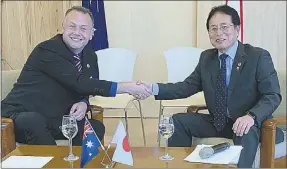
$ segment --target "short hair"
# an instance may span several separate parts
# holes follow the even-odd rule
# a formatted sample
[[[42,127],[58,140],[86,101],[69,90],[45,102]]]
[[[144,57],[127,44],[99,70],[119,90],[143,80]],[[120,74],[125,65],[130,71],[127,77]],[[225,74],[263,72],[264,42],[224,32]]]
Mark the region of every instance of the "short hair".
[[[233,8],[227,5],[221,5],[219,6],[213,7],[209,14],[207,19],[206,26],[207,30],[209,30],[209,22],[212,16],[216,14],[217,13],[221,13],[231,16],[232,23],[236,26],[239,26],[240,24],[240,18],[236,10]]]
[[[92,12],[88,9],[84,7],[80,6],[74,6],[72,7],[66,11],[65,16],[65,18],[68,14],[69,13],[72,11],[82,12],[84,14],[89,14],[90,17],[92,21],[92,22],[94,26],[94,18]]]

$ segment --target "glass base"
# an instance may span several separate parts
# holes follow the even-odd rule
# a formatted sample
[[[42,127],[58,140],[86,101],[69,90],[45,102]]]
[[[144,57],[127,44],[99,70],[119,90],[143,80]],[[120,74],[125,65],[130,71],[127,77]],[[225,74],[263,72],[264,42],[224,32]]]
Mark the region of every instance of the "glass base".
[[[75,161],[79,159],[79,157],[78,156],[70,155],[66,157],[64,157],[65,162],[66,161]]]
[[[168,155],[165,155],[158,158],[161,160],[164,161],[169,161],[174,159],[174,157]]]

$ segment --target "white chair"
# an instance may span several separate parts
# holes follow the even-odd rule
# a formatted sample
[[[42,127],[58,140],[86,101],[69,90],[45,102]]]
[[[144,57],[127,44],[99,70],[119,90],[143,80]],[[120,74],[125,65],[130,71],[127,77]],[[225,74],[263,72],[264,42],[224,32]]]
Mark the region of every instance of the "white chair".
[[[136,52],[123,48],[109,48],[105,49],[96,51],[98,59],[99,73],[99,79],[117,82],[132,81],[134,67],[137,56]],[[144,130],[142,109],[140,101],[136,99],[132,96],[128,94],[117,94],[116,97],[105,97],[97,96],[89,98],[90,104],[95,106],[99,106],[105,109],[117,109],[124,110],[125,114],[126,130],[129,138],[128,127],[128,120],[127,109],[130,108],[129,105],[131,102],[136,107],[140,114],[144,144],[146,146],[145,130]],[[134,103],[134,101],[138,102],[138,108]]]
[[[189,47],[174,47],[176,48],[171,48],[167,50],[164,52],[164,56],[166,61],[168,74],[168,83],[174,83],[182,81],[190,75],[194,70],[199,61],[200,55],[203,50],[199,48]],[[203,92],[199,92],[192,96],[184,99],[168,100],[161,100],[160,103],[159,117],[163,114],[164,108],[173,107],[187,107],[193,105],[205,105],[205,101],[204,97]],[[160,146],[160,135],[158,131],[158,146]]]

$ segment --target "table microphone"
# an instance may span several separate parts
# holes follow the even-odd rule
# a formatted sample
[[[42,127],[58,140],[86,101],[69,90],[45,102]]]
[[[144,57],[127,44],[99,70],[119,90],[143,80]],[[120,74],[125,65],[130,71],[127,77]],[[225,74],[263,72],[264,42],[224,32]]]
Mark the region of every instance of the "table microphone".
[[[230,147],[230,143],[226,142],[227,143],[223,143],[216,145],[215,145],[211,147],[205,147],[203,148],[199,151],[199,155],[202,159],[206,159],[217,153],[221,152],[229,148]]]

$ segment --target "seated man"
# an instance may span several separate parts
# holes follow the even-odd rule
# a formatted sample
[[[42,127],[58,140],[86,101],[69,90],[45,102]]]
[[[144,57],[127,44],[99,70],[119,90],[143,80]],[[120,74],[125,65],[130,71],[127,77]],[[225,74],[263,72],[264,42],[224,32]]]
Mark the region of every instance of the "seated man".
[[[82,141],[84,122],[85,116],[89,105],[88,98],[89,95],[97,95],[109,97],[113,97],[118,93],[126,93],[133,94],[141,92],[144,96],[149,94],[145,87],[132,82],[127,82],[117,83],[103,80],[99,80],[99,75],[97,57],[95,53],[87,43],[91,40],[94,33],[93,17],[91,13],[88,9],[81,7],[73,7],[66,12],[63,24],[63,34],[59,34],[52,38],[37,45],[30,55],[22,70],[20,75],[12,90],[1,103],[2,109],[2,116],[13,119],[15,126],[15,133],[16,141],[20,143],[39,145],[56,145],[55,139],[59,139],[63,138],[62,132],[59,128],[61,125],[63,115],[70,114],[74,115],[77,121],[78,127],[78,132],[73,141],[74,145],[81,145]],[[101,122],[94,120],[89,120],[93,127],[99,138],[103,139],[105,130],[104,126]]]
[[[206,50],[202,52],[197,66],[190,76],[186,78],[183,82],[164,84],[155,84],[152,86],[154,95],[157,100],[168,100],[186,98],[203,90],[209,114],[191,113],[180,113],[173,115],[174,124],[175,128],[174,133],[168,142],[168,145],[174,147],[190,147],[192,144],[192,137],[206,138],[207,137],[224,137],[232,139],[236,145],[242,145],[243,149],[239,158],[238,167],[250,168],[252,166],[260,139],[260,128],[264,119],[271,118],[273,113],[280,103],[282,99],[276,70],[275,70],[269,52],[261,48],[255,47],[248,44],[243,44],[237,40],[239,33],[240,23],[240,19],[236,10],[225,5],[216,7],[211,10],[207,19],[206,25],[211,43],[215,48]],[[283,131],[278,129],[277,132],[277,143],[283,141]]]

